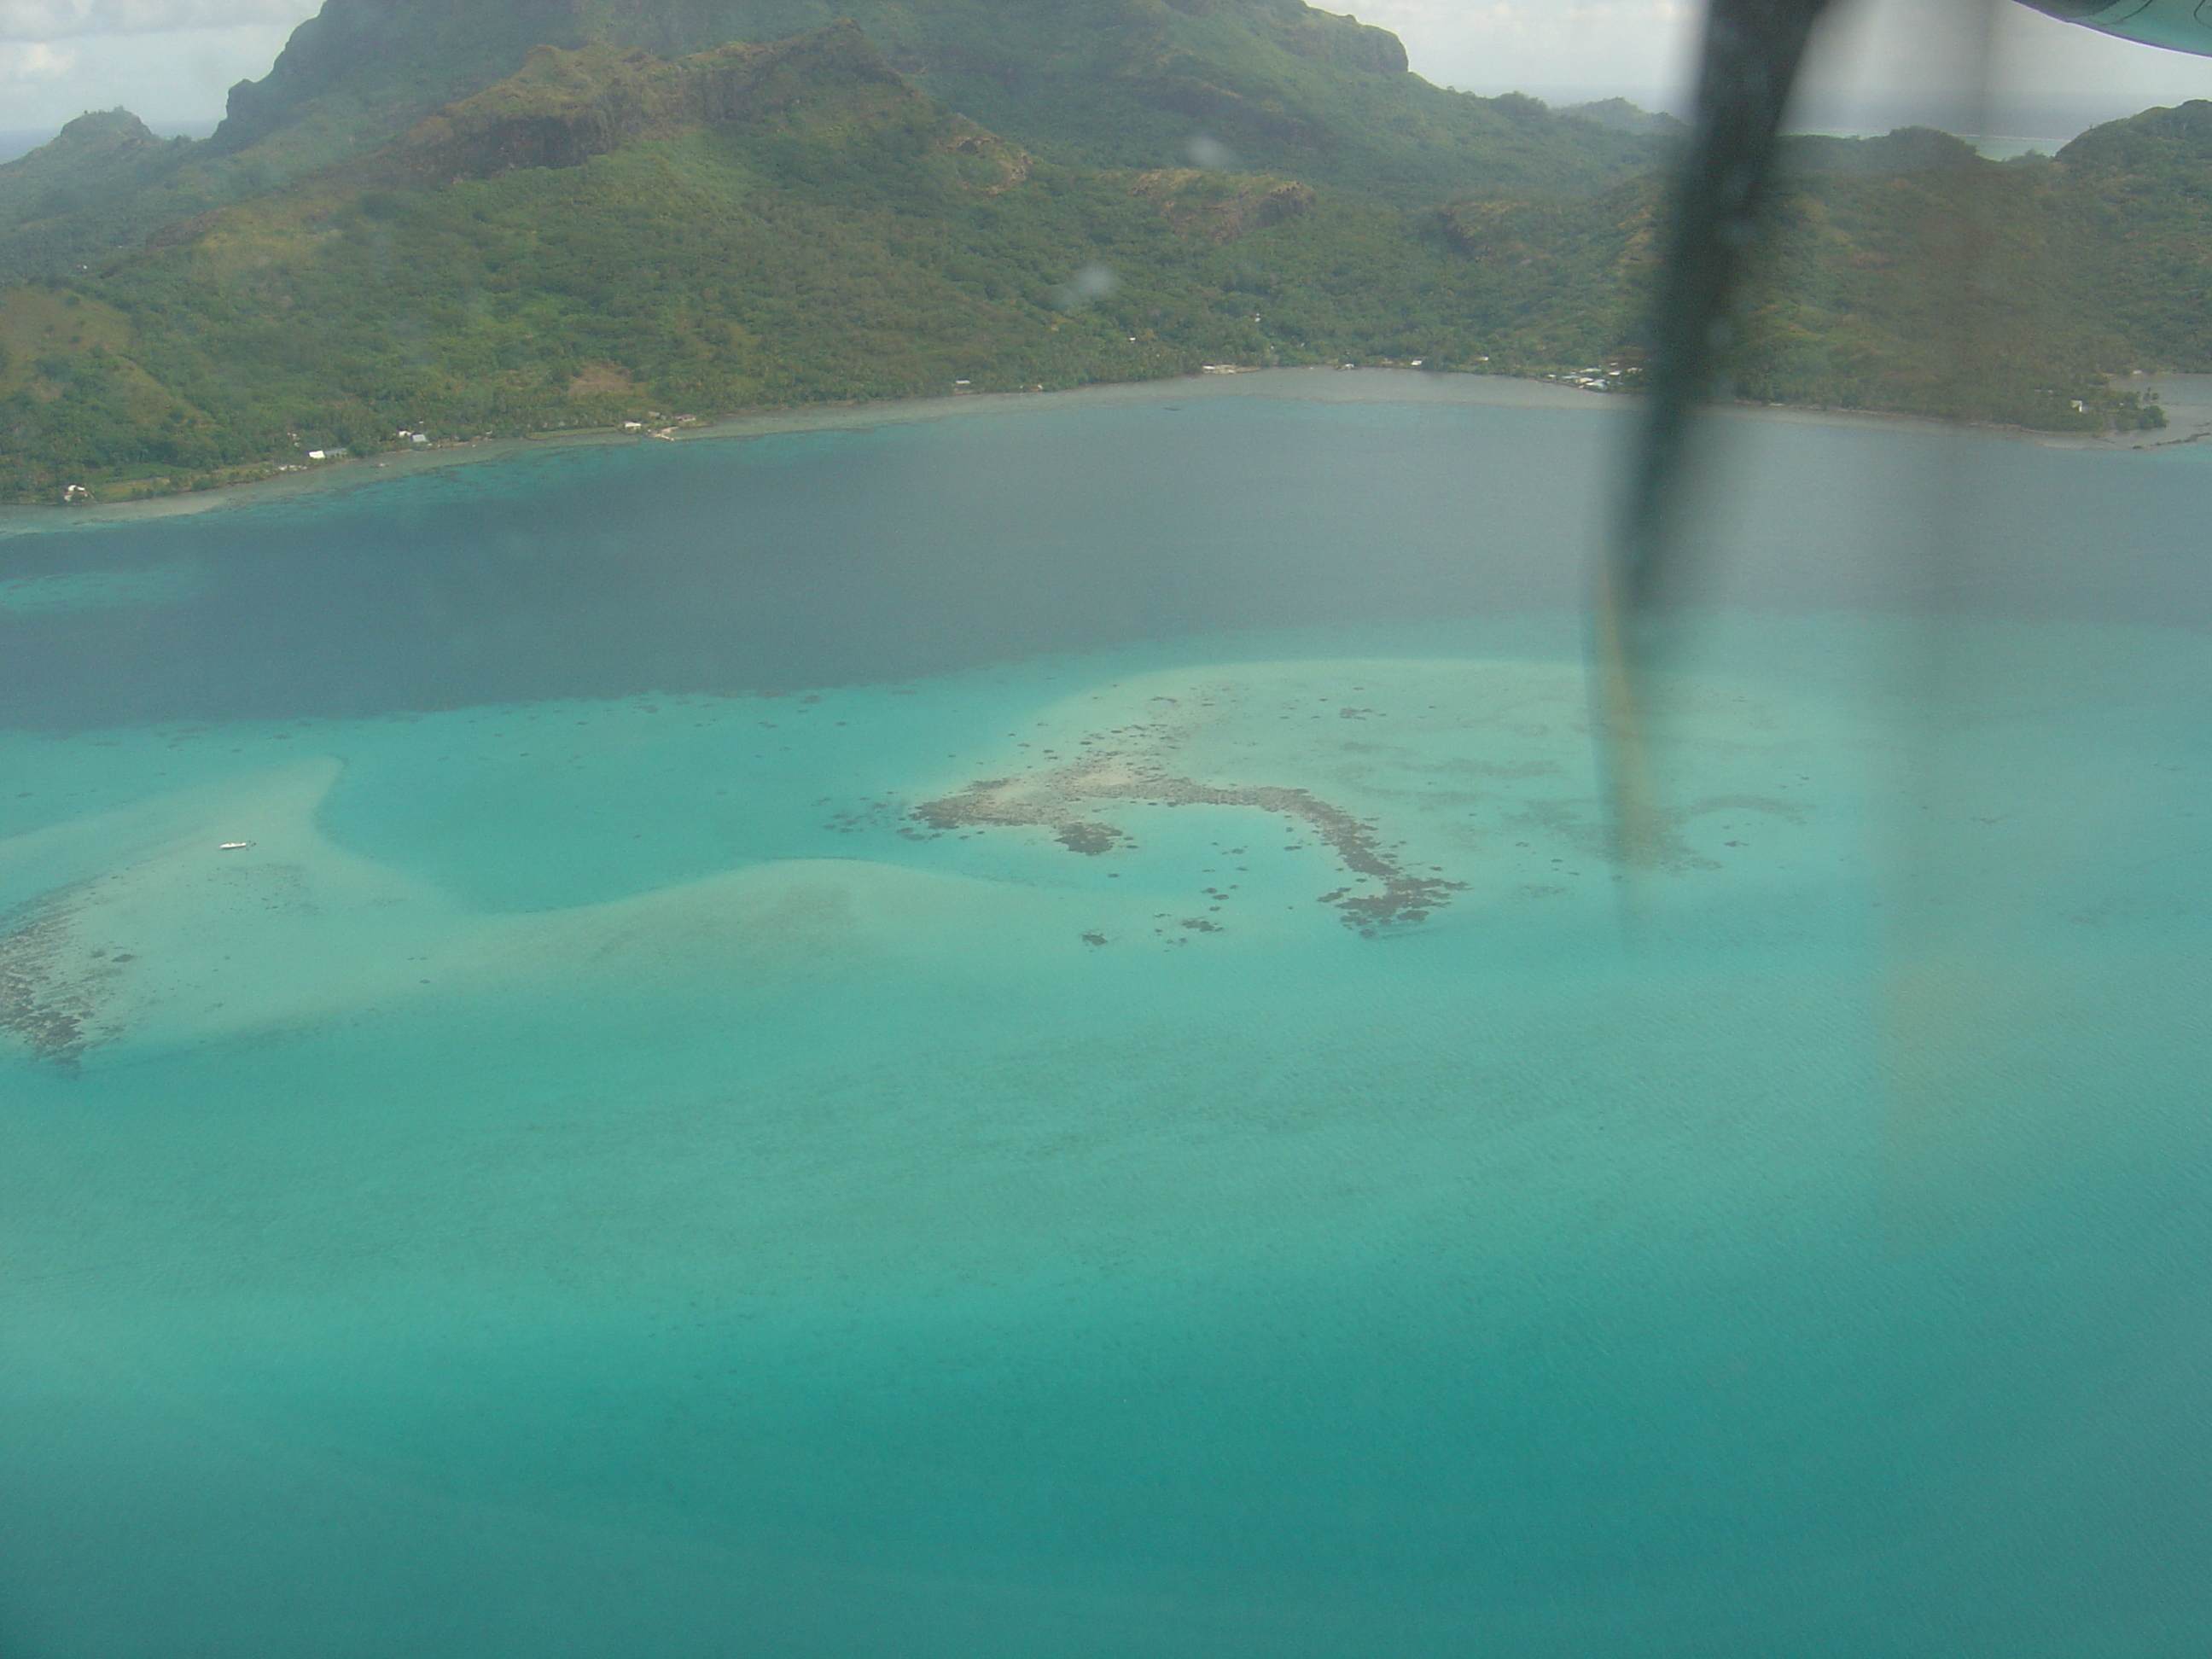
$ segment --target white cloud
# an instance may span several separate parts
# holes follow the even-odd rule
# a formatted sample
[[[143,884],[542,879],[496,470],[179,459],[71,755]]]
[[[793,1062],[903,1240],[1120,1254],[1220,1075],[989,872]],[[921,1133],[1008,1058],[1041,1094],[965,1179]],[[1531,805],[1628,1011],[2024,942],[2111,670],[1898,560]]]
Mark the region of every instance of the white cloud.
[[[1620,94],[1657,104],[1676,103],[1686,78],[1701,7],[1692,0],[1366,0],[1358,12],[1364,21],[1392,29],[1405,40],[1415,70],[1431,80],[1487,94],[1519,90],[1558,100]]]
[[[1804,104],[1808,124],[1871,129],[1905,120],[2027,137],[2059,138],[2094,122],[2133,113],[2148,106],[2212,96],[2212,60],[2121,41],[2008,3],[1928,7],[1923,0],[1854,0],[1836,20]]]
[[[226,28],[78,39],[56,43],[0,44],[0,130],[52,132],[85,111],[126,106],[159,130],[209,128],[223,112],[226,92],[234,82],[265,75],[290,32],[287,25],[262,24]],[[61,69],[36,80],[9,77],[7,72],[20,53]]]
[[[0,85],[61,81],[69,76],[76,63],[76,52],[42,42],[22,44],[0,44]]]
[[[293,24],[318,10],[318,0],[0,0],[0,40],[42,42],[86,35],[127,35],[234,27],[242,25]]]
[[[1798,106],[1800,124],[1830,130],[1878,130],[1911,121],[2057,139],[2090,124],[2159,105],[2212,96],[2212,61],[2118,41],[2002,0],[1844,0],[1826,30]],[[1484,93],[1522,90],[1556,101],[1617,94],[1686,112],[1703,6],[1699,0],[1359,0],[1358,15],[1403,37],[1416,70],[1432,80]]]

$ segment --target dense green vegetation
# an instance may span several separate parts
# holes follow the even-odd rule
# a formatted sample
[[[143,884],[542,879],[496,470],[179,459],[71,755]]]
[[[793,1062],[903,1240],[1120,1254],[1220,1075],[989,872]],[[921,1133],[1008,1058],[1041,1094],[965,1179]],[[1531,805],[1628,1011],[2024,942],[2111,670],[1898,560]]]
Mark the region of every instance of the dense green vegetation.
[[[1390,37],[1288,0],[879,0],[860,19],[757,46],[732,40],[823,21],[817,0],[535,0],[424,10],[428,0],[334,0],[205,145],[163,143],[121,111],[84,118],[53,144],[0,170],[0,259],[38,258],[37,280],[0,288],[0,496],[50,501],[73,483],[110,495],[193,484],[315,449],[640,422],[817,401],[1155,377],[1218,362],[1399,362],[1509,373],[1634,365],[1660,222],[1668,125],[1623,106],[1567,117],[1527,99],[1473,100],[1419,82]],[[2160,420],[2106,378],[2135,367],[2205,368],[2212,358],[2212,105],[2191,105],[2096,130],[2054,158],[1992,164],[1941,133],[1798,141],[1730,361],[1738,396],[2090,429]]]
[[[2212,368],[2212,104],[2149,112],[2086,134],[2057,156],[1988,162],[1960,139],[1925,130],[1905,130],[1878,139],[1794,139],[1752,283],[1735,319],[1724,392],[1748,400],[1924,414],[2064,431],[2163,425],[2163,413],[2106,382],[2132,369]],[[1636,361],[1660,241],[1665,181],[1655,173],[1589,198],[1480,198],[1448,204],[1437,216],[1447,234],[1478,264],[1513,325],[1494,337],[1518,364]]]
[[[737,40],[769,43],[852,20],[920,89],[1044,158],[1073,165],[1141,169],[1181,164],[1195,134],[1226,145],[1247,165],[1419,206],[1470,188],[1589,189],[1650,166],[1651,137],[1558,116],[1529,99],[1486,100],[1437,88],[1408,72],[1403,46],[1388,32],[1288,0],[335,0],[300,30],[267,80],[236,96],[228,143],[324,144],[325,161],[343,152],[337,136],[383,122],[383,131],[512,73],[534,44],[577,48],[597,40],[676,58]]]
[[[1613,121],[1565,118],[1526,98],[1483,99],[1437,88],[1411,74],[1395,36],[1290,0],[331,0],[297,29],[268,76],[232,89],[229,116],[211,140],[136,154],[126,169],[101,162],[105,115],[36,160],[37,184],[10,188],[15,168],[0,167],[0,281],[57,276],[193,214],[253,198],[317,169],[359,156],[443,106],[512,76],[539,44],[577,50],[597,41],[678,58],[735,41],[772,43],[852,19],[921,90],[1045,158],[1072,165],[1142,169],[1187,164],[1194,143],[1212,159],[1341,186],[1403,205],[1425,205],[1470,189],[1591,190],[1652,165],[1659,139]]]
[[[2106,375],[2142,367],[2197,368],[2212,354],[2212,332],[2179,319],[2203,308],[2201,287],[2172,288],[2131,319],[2113,307],[2153,224],[2138,210],[2113,225],[2097,209],[2115,183],[2103,156],[2112,127],[2070,144],[2059,158],[1991,164],[1948,135],[1911,131],[1850,148],[1837,139],[1803,158],[1765,250],[1762,279],[1746,311],[1733,365],[1740,394],[1754,399],[1902,410],[2057,429],[2163,423],[2163,415],[2106,387]],[[2204,174],[2212,160],[2210,146],[2173,171]],[[2156,125],[2176,112],[2160,111],[2115,126]],[[2200,244],[2212,225],[2201,208],[2193,228]]]
[[[1264,175],[1181,169],[1132,173],[1041,161],[915,93],[848,27],[769,49],[732,47],[672,64],[604,48],[537,53],[521,75],[423,124],[384,150],[200,222],[69,291],[98,295],[102,317],[128,318],[131,337],[64,361],[37,349],[0,386],[0,413],[22,437],[5,482],[19,493],[51,493],[88,464],[182,477],[300,447],[388,446],[402,428],[447,435],[589,424],[816,400],[1085,382],[1188,372],[1207,362],[1318,362],[1337,354],[1468,359],[1481,341],[1481,274],[1440,239],[1412,234],[1400,210]]]

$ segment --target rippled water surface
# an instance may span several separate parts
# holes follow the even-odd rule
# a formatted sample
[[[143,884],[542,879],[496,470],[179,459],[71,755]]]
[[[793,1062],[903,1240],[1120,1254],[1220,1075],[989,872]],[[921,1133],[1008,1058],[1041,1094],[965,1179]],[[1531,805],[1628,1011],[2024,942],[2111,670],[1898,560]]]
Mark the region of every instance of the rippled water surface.
[[[70,528],[0,542],[0,1648],[22,1656],[2185,1656],[2212,1643],[2204,927],[2212,885],[2203,456],[2056,452],[1896,430],[1746,422],[1726,447],[1709,599],[1668,674],[1661,867],[1624,883],[1596,810],[1576,611],[1618,410],[1468,403],[1407,380],[1322,377],[1330,397],[1152,392],[868,429],[535,456],[158,523]]]

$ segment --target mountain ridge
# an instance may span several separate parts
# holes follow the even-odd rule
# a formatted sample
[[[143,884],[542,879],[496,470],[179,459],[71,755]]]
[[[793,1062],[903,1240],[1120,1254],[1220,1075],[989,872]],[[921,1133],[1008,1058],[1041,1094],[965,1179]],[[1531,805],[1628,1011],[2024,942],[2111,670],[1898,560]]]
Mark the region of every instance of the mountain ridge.
[[[79,353],[62,352],[52,307],[28,286],[0,295],[0,330],[33,346],[0,376],[0,411],[23,439],[6,488],[35,495],[97,459],[183,488],[262,456],[388,445],[401,428],[455,434],[552,428],[805,402],[1154,377],[1216,361],[1320,361],[1334,351],[1470,354],[1448,255],[1408,237],[1403,213],[1275,175],[1195,169],[1106,170],[1047,162],[927,97],[848,22],[766,47],[735,43],[673,61],[605,44],[535,49],[514,76],[426,118],[380,149],[167,227],[142,251],[73,281],[62,297],[101,325]]]
[[[165,224],[253,196],[377,147],[436,111],[505,80],[541,45],[574,51],[598,42],[670,59],[731,43],[767,44],[851,21],[920,88],[1036,154],[1072,165],[1138,168],[1185,165],[1194,143],[1249,168],[1352,188],[1406,206],[1425,205],[1468,188],[1595,190],[1652,164],[1660,140],[1553,115],[1530,100],[1484,100],[1434,87],[1411,73],[1395,35],[1291,0],[331,0],[297,28],[267,76],[232,88],[228,116],[211,137],[140,157],[125,174],[84,180],[104,201],[99,214],[31,213],[30,189],[9,190],[17,168],[67,173],[61,157],[40,153],[0,167],[0,281],[51,276],[132,247]]]
[[[1070,33],[1044,0],[865,0],[905,44],[887,46],[849,17],[771,42],[724,40],[672,56],[612,38],[623,19],[713,35],[733,16],[814,15],[817,0],[518,0],[489,50],[502,52],[546,17],[588,38],[523,48],[508,72],[369,140],[373,122],[310,167],[336,103],[427,85],[407,63],[373,64],[380,82],[348,83],[326,29],[240,100],[241,123],[199,144],[157,140],[126,112],[101,112],[0,173],[0,255],[35,245],[47,263],[0,294],[0,495],[48,500],[72,483],[123,492],[198,487],[319,449],[639,422],[820,402],[1158,377],[1216,365],[1391,361],[1622,385],[1634,371],[1662,222],[1668,124],[1601,106],[1588,119],[1515,96],[1441,105],[1510,131],[1463,190],[1415,199],[1238,155],[1176,102],[1194,65],[1276,76],[1279,155],[1301,158],[1300,64],[1336,98],[1322,148],[1376,157],[1358,127],[1365,94],[1443,99],[1354,23],[1287,0],[1097,0],[1096,14],[1133,27]],[[2104,379],[2124,368],[2211,364],[2212,285],[2212,105],[2188,105],[2095,129],[2055,157],[1993,163],[1940,132],[1795,141],[1728,365],[1735,396],[2082,429],[2160,423],[2160,412]],[[938,85],[971,86],[980,58],[945,69],[963,38],[946,21],[996,20],[1007,108],[1096,81],[1097,97],[1035,145],[899,67],[928,58]],[[330,0],[324,19],[398,27],[428,0]],[[1099,110],[1131,115],[1127,129],[1093,131]]]

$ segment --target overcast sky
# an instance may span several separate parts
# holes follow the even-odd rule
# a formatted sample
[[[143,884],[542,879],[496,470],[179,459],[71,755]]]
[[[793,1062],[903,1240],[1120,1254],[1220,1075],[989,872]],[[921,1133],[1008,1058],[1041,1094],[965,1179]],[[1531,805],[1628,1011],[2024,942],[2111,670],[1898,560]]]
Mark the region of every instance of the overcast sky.
[[[2212,95],[2212,60],[2184,58],[2099,37],[1999,0],[1991,0],[1995,105],[1978,118],[1945,90],[1956,83],[1960,40],[1978,30],[1983,0],[1845,0],[1825,53],[1822,81],[1805,99],[1799,125],[1832,130],[1878,129],[1908,119],[2033,137],[2064,137],[2081,126],[2155,104]],[[125,105],[159,126],[212,123],[230,83],[264,73],[294,24],[317,8],[303,0],[0,0],[0,131],[53,128],[85,110]],[[1619,94],[1654,107],[1680,107],[1698,6],[1686,0],[1364,0],[1358,15],[1404,37],[1417,70],[1434,81],[1486,93],[1520,89],[1558,101]]]
[[[2026,136],[2068,137],[2082,126],[2150,106],[2212,96],[2212,62],[2126,43],[2058,22],[2006,0],[1841,0],[1815,62],[1819,72],[1801,100],[1800,125],[1844,129],[1881,128],[1911,119]],[[1401,33],[1419,70],[1433,80],[1488,94],[1519,88],[1558,101],[1618,94],[1655,107],[1683,108],[1700,6],[1691,0],[1366,0],[1358,15]],[[1980,120],[1960,105],[1957,87],[1983,81],[1960,67],[1987,57],[1990,104]]]

